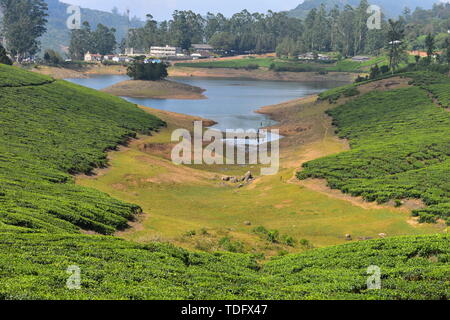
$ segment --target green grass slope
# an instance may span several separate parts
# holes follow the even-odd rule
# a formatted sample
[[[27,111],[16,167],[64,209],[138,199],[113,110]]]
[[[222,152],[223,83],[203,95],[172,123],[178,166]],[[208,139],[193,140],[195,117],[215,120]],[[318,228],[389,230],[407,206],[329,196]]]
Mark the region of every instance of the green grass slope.
[[[251,70],[261,68],[269,68],[273,71],[278,72],[350,72],[354,73],[367,72],[371,66],[378,64],[379,66],[387,64],[386,57],[382,56],[378,57],[374,57],[368,61],[362,62],[352,61],[351,59],[347,59],[335,62],[306,62],[298,60],[289,60],[270,57],[256,57],[250,56],[239,59],[225,60],[192,62],[188,63],[176,63],[176,67],[203,68],[208,68],[212,69],[216,68],[237,69]]]
[[[147,114],[133,105],[114,97],[62,81],[54,81],[47,77],[28,72],[12,67],[0,65],[0,228],[22,227],[29,230],[61,231],[78,232],[79,228],[105,233],[111,233],[117,229],[125,227],[128,221],[139,208],[115,200],[102,193],[74,185],[71,173],[89,173],[94,167],[104,167],[107,163],[105,151],[111,149],[133,137],[137,131],[147,133],[164,124],[160,120]]]
[[[434,103],[425,89],[430,85],[432,91],[439,87],[439,92],[447,94],[450,89],[450,81],[447,77],[431,74],[404,74],[414,79],[412,87],[384,92],[371,92],[336,108],[328,112],[333,118],[340,137],[349,139],[352,147],[350,151],[307,163],[298,175],[300,179],[312,177],[327,179],[330,186],[355,196],[361,196],[370,201],[384,202],[409,198],[422,199],[429,207],[415,211],[415,215],[419,215],[422,222],[432,222],[441,217],[450,223],[450,114]],[[438,98],[445,96],[437,93]]]
[[[95,167],[106,165],[105,151],[114,148],[139,132],[148,132],[162,125],[161,121],[120,99],[92,90],[0,65],[0,83],[8,84],[0,89],[0,300],[16,299],[449,299],[450,269],[450,239],[448,235],[416,236],[367,241],[310,251],[304,254],[285,256],[262,265],[251,255],[224,253],[195,253],[164,244],[137,244],[108,236],[92,236],[79,233],[80,228],[97,231],[107,234],[123,226],[139,208],[116,200],[100,192],[74,185],[71,173],[89,172]],[[367,269],[371,264],[381,268],[382,290],[367,290]],[[67,271],[72,265],[80,269],[81,289],[72,291],[67,286],[70,275]]]
[[[450,237],[446,235],[407,237],[368,241],[315,250],[306,253],[283,257],[261,266],[249,255],[226,253],[195,253],[163,244],[140,245],[109,237],[93,236],[29,234],[10,234],[0,234],[0,299],[205,299],[426,299],[450,299]],[[381,270],[381,290],[367,290],[368,266],[378,266]],[[67,268],[73,265],[80,267],[81,290],[70,290],[65,286],[68,278]]]

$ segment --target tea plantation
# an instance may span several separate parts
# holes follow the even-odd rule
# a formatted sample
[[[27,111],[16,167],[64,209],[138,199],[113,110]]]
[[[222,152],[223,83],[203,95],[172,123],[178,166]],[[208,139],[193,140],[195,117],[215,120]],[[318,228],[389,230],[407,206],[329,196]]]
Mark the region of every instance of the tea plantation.
[[[406,237],[367,241],[310,251],[304,254],[291,255],[274,260],[261,266],[249,255],[226,253],[194,253],[163,244],[139,245],[109,237],[93,236],[2,233],[0,237],[0,299],[450,299],[450,237],[446,235]],[[81,290],[70,290],[65,286],[70,274],[65,271],[70,265],[79,266],[81,273]],[[381,269],[381,290],[367,290],[368,267],[374,265]]]
[[[79,232],[80,228],[107,234],[126,226],[128,221],[140,208],[112,199],[103,193],[77,186],[69,173],[89,173],[93,168],[106,166],[107,162],[105,151],[114,148],[139,132],[147,133],[163,125],[162,121],[125,102],[121,99],[61,81],[54,81],[49,78],[15,68],[2,65],[0,71],[0,230],[17,230],[29,232],[39,231],[56,232]]]
[[[303,170],[297,174],[300,179],[312,177],[326,179],[332,188],[339,189],[354,196],[362,196],[367,200],[382,203],[395,199],[399,205],[402,199],[414,198],[423,200],[427,207],[423,209],[415,210],[414,214],[420,216],[421,222],[433,222],[440,218],[446,220],[450,225],[450,113],[431,100],[428,92],[433,92],[442,105],[448,104],[448,92],[450,92],[450,78],[436,74],[410,74],[403,75],[413,79],[413,87],[383,92],[371,92],[329,111],[340,137],[349,139],[352,149],[347,152],[306,163]]]
[[[93,168],[107,166],[105,151],[115,148],[140,132],[147,133],[165,124],[161,121],[119,98],[0,64],[0,300],[9,299],[450,299],[450,239],[449,235],[414,236],[357,242],[278,258],[263,264],[250,255],[226,253],[194,253],[165,244],[154,243],[142,245],[105,235],[92,236],[81,233],[82,229],[108,234],[126,226],[140,207],[116,200],[101,192],[74,185],[71,174],[91,172]],[[447,124],[419,88],[413,88],[408,96],[427,103],[423,116],[428,122],[422,125],[417,121],[414,136],[426,129],[430,138],[420,138],[421,143],[426,145],[440,133],[440,127]],[[421,157],[422,170],[436,167],[434,174],[441,177],[440,182],[433,181],[433,186],[438,191],[446,170],[438,167],[445,161],[445,140],[431,144]],[[381,290],[367,290],[367,267],[375,265],[381,268]],[[79,268],[81,279],[80,290],[69,289],[67,283],[71,274],[66,271],[72,266]],[[373,134],[382,137],[384,131],[405,127],[404,120],[397,118],[397,122],[375,129]],[[363,143],[356,138],[367,136],[364,131],[355,126],[353,131],[345,131],[355,139],[355,151]],[[368,108],[369,119],[376,119],[375,111]],[[435,203],[428,208],[436,208],[446,203]],[[437,199],[436,193],[430,192],[429,199]],[[391,156],[400,165],[409,166]]]

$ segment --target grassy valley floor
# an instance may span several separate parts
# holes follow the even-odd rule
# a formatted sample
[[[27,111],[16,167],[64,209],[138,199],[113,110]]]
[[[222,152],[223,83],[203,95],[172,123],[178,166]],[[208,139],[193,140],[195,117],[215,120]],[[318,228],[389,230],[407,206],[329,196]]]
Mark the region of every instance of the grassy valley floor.
[[[281,141],[281,167],[278,175],[259,177],[250,185],[240,188],[233,184],[224,183],[221,179],[222,175],[242,175],[249,170],[256,175],[260,170],[255,166],[198,166],[194,167],[176,166],[170,161],[170,152],[173,146],[170,140],[171,131],[181,127],[191,128],[193,119],[179,115],[142,108],[168,122],[168,127],[152,137],[142,136],[118,152],[110,152],[111,167],[102,171],[96,176],[77,176],[77,183],[103,191],[119,199],[140,205],[145,212],[130,230],[118,233],[120,237],[138,242],[161,241],[170,242],[185,248],[206,251],[226,250],[238,252],[262,253],[267,256],[304,251],[314,247],[323,247],[347,242],[345,235],[349,233],[354,241],[379,237],[383,233],[389,236],[428,234],[443,232],[446,228],[444,224],[419,224],[411,216],[410,209],[370,203],[330,191],[319,183],[300,182],[294,176],[298,168],[305,162],[348,150],[348,143],[336,137],[331,122],[325,111],[335,106],[326,102],[316,102],[317,97],[311,97],[264,108],[260,112],[269,114],[280,123],[281,134],[287,137]],[[271,241],[254,230],[259,226],[278,231],[280,235],[292,237],[297,242],[294,246],[278,241]]]

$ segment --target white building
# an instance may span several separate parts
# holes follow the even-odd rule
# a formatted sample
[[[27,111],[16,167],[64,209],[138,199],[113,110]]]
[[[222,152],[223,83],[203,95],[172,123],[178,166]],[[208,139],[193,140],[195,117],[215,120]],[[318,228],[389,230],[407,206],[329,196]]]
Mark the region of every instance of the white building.
[[[89,62],[101,62],[103,57],[102,55],[98,54],[92,54],[89,52],[87,52],[84,57],[84,61]]]
[[[128,63],[133,61],[133,58],[126,56],[114,56],[112,59],[113,62],[120,63]]]
[[[151,56],[163,58],[164,57],[171,57],[180,55],[182,52],[181,48],[169,46],[168,45],[164,47],[152,46],[150,50],[150,54]]]

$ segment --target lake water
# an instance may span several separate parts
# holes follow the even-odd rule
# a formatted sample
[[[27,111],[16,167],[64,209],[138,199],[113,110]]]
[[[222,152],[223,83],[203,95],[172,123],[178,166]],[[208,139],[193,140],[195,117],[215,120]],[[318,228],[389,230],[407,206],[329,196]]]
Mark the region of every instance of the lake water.
[[[177,78],[173,80],[200,87],[207,90],[204,94],[209,98],[204,100],[191,100],[124,98],[130,102],[163,110],[197,116],[213,120],[218,123],[214,128],[219,130],[234,129],[256,129],[274,124],[267,116],[255,113],[260,107],[275,104],[310,95],[319,93],[327,89],[342,85],[342,83],[332,82],[291,82],[223,79],[199,78]],[[65,79],[67,80],[88,87],[99,90],[128,79],[128,76],[114,75],[104,75],[83,79]]]

